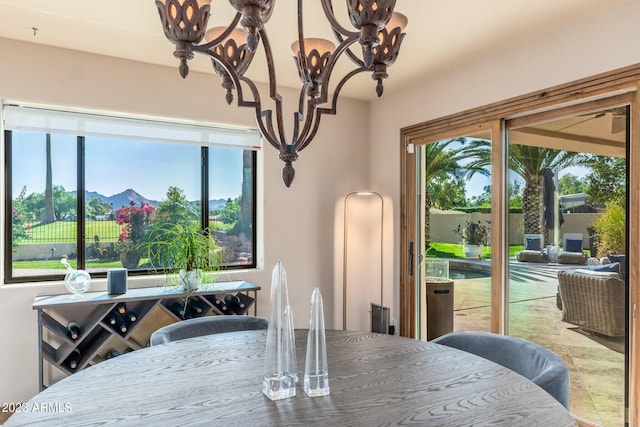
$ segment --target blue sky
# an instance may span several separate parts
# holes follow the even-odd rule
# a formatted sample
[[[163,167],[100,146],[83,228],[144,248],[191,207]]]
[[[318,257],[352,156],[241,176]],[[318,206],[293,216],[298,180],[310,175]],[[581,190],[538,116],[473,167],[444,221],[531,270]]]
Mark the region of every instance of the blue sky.
[[[491,185],[491,176],[484,176],[479,174],[475,174],[472,179],[468,180],[465,186],[467,200],[475,196],[478,196],[484,192],[483,190],[486,185]],[[562,170],[559,174],[558,179],[566,174],[572,174],[582,179],[589,171],[589,169],[584,167],[579,166],[577,167],[572,167]],[[508,178],[510,186],[514,180],[518,180],[524,186],[524,182],[516,175],[510,172]],[[456,149],[462,144],[455,142],[450,145],[451,149]],[[461,162],[462,166],[467,162]]]
[[[131,188],[150,200],[163,200],[170,185],[183,190],[189,200],[198,200],[200,196],[200,147],[179,144],[163,144],[108,138],[88,138],[86,140],[86,189],[110,196]],[[27,194],[45,191],[45,143],[43,134],[13,132],[13,192],[15,197],[23,186],[27,185]],[[210,161],[213,166],[210,178],[210,199],[234,198],[241,194],[242,172],[242,151],[236,149],[216,148],[210,151]],[[69,135],[52,135],[52,170],[54,185],[62,185],[67,191],[76,190],[76,137]]]

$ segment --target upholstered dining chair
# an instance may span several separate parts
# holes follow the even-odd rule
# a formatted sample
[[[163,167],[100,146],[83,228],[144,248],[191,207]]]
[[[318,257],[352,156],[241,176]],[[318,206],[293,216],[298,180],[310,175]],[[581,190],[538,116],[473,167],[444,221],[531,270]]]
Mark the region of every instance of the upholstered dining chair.
[[[568,370],[563,361],[553,352],[532,342],[523,339],[484,332],[453,332],[434,339],[432,342],[468,352],[492,361],[514,371],[527,378],[545,390],[562,404],[565,408],[569,409],[570,382]]]
[[[177,341],[183,339],[206,335],[230,332],[252,330],[267,329],[268,325],[268,319],[247,315],[218,315],[214,316],[206,316],[184,320],[161,328],[152,333],[150,340],[151,346]]]

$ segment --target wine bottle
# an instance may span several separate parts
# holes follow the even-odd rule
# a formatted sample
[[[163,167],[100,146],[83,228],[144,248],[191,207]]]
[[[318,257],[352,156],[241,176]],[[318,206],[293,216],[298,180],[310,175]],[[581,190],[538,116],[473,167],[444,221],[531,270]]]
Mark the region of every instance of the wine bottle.
[[[254,302],[255,300],[256,299],[246,294],[240,292],[235,295],[243,302],[245,310],[251,306]]]
[[[111,325],[116,325],[117,321],[117,317],[116,312],[111,312],[107,317],[107,323],[109,323]]]
[[[224,299],[225,303],[234,313],[239,314],[243,313],[244,311],[244,305],[238,297],[238,296],[230,294],[227,294]]]
[[[116,316],[116,329],[120,331],[122,334],[126,333],[128,329],[127,324],[123,316]]]
[[[69,321],[66,327],[66,332],[67,336],[72,340],[75,341],[80,337],[82,330],[82,329],[79,323],[75,321]]]
[[[197,315],[201,315],[204,311],[202,305],[197,301],[191,298],[188,302],[188,306],[193,313]]]
[[[168,307],[170,311],[178,317],[184,319],[185,313],[185,309],[184,304],[175,301]]]
[[[78,349],[74,349],[68,358],[68,362],[69,368],[75,370],[78,366],[80,364],[81,354],[79,350]]]
[[[131,310],[127,310],[124,315],[125,320],[129,323],[129,324],[134,322],[137,320],[137,316],[135,312]]]
[[[232,314],[230,309],[229,308],[225,303],[224,298],[220,299],[217,295],[215,296],[214,297],[214,306],[224,314]]]
[[[126,304],[124,303],[118,303],[115,308],[114,311],[122,315],[126,313],[127,309]]]

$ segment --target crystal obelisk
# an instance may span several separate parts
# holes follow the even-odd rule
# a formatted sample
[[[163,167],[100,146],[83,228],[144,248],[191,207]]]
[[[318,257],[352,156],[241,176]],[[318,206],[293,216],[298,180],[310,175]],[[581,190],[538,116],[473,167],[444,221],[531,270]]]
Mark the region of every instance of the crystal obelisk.
[[[317,286],[312,294],[306,354],[306,358],[303,389],[308,396],[312,397],[329,395],[330,391],[328,377],[328,369],[326,349],[326,343],[322,297]]]
[[[292,314],[288,299],[286,272],[279,260],[273,270],[270,297],[270,311],[265,358],[262,392],[272,400],[276,400],[296,396],[296,356]]]

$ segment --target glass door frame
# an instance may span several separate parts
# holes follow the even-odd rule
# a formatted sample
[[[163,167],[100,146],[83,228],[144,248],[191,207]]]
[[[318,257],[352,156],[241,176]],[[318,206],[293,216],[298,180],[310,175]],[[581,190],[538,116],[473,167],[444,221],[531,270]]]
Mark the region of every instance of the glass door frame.
[[[638,94],[640,83],[640,63],[631,66],[509,99],[403,128],[400,137],[400,278],[399,301],[400,335],[415,338],[417,329],[417,315],[416,268],[419,254],[410,248],[416,233],[416,195],[415,146],[467,134],[472,134],[484,129],[492,128],[492,229],[491,332],[506,333],[507,317],[508,240],[506,231],[508,211],[506,205],[507,178],[507,161],[505,120],[514,120],[535,114],[547,114],[554,117],[560,112],[580,111],[587,105],[607,105],[618,103],[617,97],[628,98],[631,112],[630,119],[630,145],[628,149],[628,161],[630,165],[640,165],[640,100]],[[629,360],[627,396],[627,410],[625,418],[629,425],[640,425],[640,337],[637,310],[640,300],[640,167],[630,167],[628,177],[629,200],[628,251],[629,279],[627,356]]]

